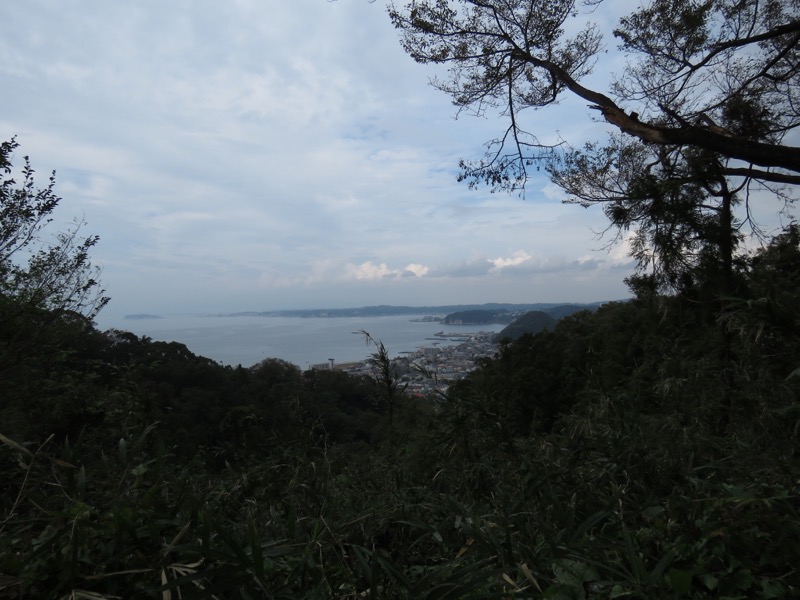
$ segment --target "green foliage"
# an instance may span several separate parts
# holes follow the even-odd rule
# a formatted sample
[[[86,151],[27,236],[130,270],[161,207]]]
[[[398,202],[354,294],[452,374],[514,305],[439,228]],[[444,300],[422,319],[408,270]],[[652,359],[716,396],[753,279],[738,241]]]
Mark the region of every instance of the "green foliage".
[[[0,377],[3,399],[0,405],[0,420],[8,430],[25,439],[42,439],[53,433],[60,442],[67,431],[82,423],[93,426],[102,412],[98,391],[92,379],[96,376],[95,366],[82,360],[79,356],[83,348],[91,343],[91,320],[108,301],[97,281],[98,270],[91,266],[89,252],[98,241],[97,237],[79,238],[80,222],[65,231],[51,233],[53,214],[61,200],[55,193],[55,174],[51,175],[47,186],[37,190],[33,169],[26,156],[21,170],[22,182],[14,180],[13,159],[18,143],[13,139],[0,144]]]
[[[51,175],[48,186],[37,190],[32,168],[26,156],[21,171],[22,181],[19,185],[12,176],[14,152],[19,144],[13,139],[0,144],[0,335],[0,370],[15,367],[23,357],[34,351],[42,352],[63,329],[79,327],[84,319],[91,320],[108,302],[97,280],[97,270],[92,267],[89,257],[90,250],[98,241],[97,236],[81,239],[78,234],[82,223],[77,222],[68,230],[56,233],[49,242],[44,236],[45,229],[53,220],[52,214],[62,200],[54,192],[55,174]]]
[[[0,435],[0,545],[0,598],[381,598],[786,598],[800,594],[800,499],[797,432],[800,428],[800,362],[796,314],[800,244],[794,225],[743,264],[741,296],[713,306],[653,293],[564,317],[553,329],[504,345],[499,354],[445,393],[424,400],[405,397],[385,347],[375,341],[378,380],[327,370],[301,372],[288,363],[271,359],[251,369],[223,367],[176,344],[159,343],[127,333],[80,328],[62,342],[63,360],[27,365],[37,384],[13,383],[31,395],[4,401],[4,424],[16,427]]]
[[[541,311],[529,311],[514,321],[500,332],[497,337],[502,340],[507,338],[513,341],[519,339],[522,335],[527,334],[535,335],[547,329],[551,329],[555,326],[556,319],[549,314]]]
[[[630,253],[637,263],[638,277],[646,276],[656,291],[692,293],[701,282],[718,293],[730,293],[733,286],[733,273],[742,222],[746,220],[754,227],[749,208],[737,220],[736,207],[743,203],[739,195],[744,186],[726,178],[724,164],[710,153],[687,150],[679,146],[669,147],[652,146],[620,135],[613,135],[605,145],[590,141],[582,149],[565,151],[560,160],[550,162],[548,170],[554,182],[568,194],[567,202],[588,207],[601,204],[618,241],[630,233]]]

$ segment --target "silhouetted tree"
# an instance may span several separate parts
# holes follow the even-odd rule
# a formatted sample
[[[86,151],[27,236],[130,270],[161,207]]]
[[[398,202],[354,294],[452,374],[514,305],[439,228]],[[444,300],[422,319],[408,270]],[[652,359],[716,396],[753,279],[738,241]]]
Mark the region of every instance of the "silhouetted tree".
[[[557,103],[564,94],[572,94],[588,102],[612,127],[649,145],[699,149],[739,161],[721,166],[724,175],[749,177],[770,183],[800,183],[800,148],[783,144],[787,134],[800,126],[798,75],[800,68],[800,4],[795,0],[721,0],[699,3],[688,0],[655,0],[620,18],[615,34],[628,58],[627,68],[616,77],[609,76],[608,92],[587,88],[580,81],[591,72],[605,45],[589,13],[600,9],[603,0],[413,0],[401,8],[391,4],[389,11],[394,25],[401,31],[403,48],[418,62],[449,65],[448,77],[434,80],[433,85],[449,95],[459,110],[482,115],[497,108],[507,119],[506,131],[490,142],[483,160],[462,162],[462,178],[474,184],[484,182],[497,189],[524,189],[532,164],[551,159],[553,145],[542,142],[542,133],[526,129],[523,110],[543,108]]]
[[[56,332],[85,327],[109,301],[98,281],[98,269],[92,266],[89,253],[98,241],[98,236],[79,237],[82,222],[77,222],[70,228],[46,238],[45,233],[61,200],[55,193],[55,173],[51,175],[48,185],[40,190],[36,188],[33,169],[26,156],[21,171],[22,181],[18,184],[12,175],[12,159],[18,143],[14,139],[0,144],[0,371],[17,364],[30,352],[41,352]]]

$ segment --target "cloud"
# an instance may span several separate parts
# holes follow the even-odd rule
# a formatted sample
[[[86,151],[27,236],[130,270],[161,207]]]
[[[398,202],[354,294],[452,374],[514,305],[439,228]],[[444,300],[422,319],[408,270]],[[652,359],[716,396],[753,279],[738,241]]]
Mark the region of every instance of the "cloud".
[[[428,267],[420,264],[411,263],[405,267],[404,274],[409,273],[418,278],[424,277],[430,270]]]
[[[86,219],[85,233],[101,236],[92,259],[104,267],[103,281],[113,299],[109,310],[124,312],[184,311],[276,308],[374,302],[538,301],[545,297],[581,302],[622,281],[622,265],[609,276],[609,263],[630,264],[623,256],[592,252],[593,231],[605,228],[603,211],[562,205],[544,179],[533,181],[526,199],[467,188],[456,181],[458,160],[482,155],[481,143],[498,135],[496,119],[455,119],[449,98],[426,84],[432,72],[416,64],[404,52],[381,3],[305,0],[282,3],[142,0],[136,3],[82,2],[10,2],[0,23],[0,89],[4,90],[0,140],[16,134],[41,180],[54,168],[66,223],[75,215]],[[597,279],[581,289],[579,276]]]
[[[533,257],[523,250],[517,250],[510,258],[502,258],[488,259],[486,260],[494,266],[489,271],[499,271],[506,268],[519,266],[531,260]]]
[[[390,278],[407,277],[412,277],[421,278],[428,274],[429,268],[421,264],[412,263],[407,265],[404,269],[397,269],[389,268],[386,263],[375,264],[371,261],[367,261],[359,265],[355,265],[348,263],[345,268],[347,278],[359,280],[377,280]]]
[[[346,269],[347,277],[359,280],[374,280],[397,274],[397,271],[388,268],[386,263],[375,264],[371,261],[367,261],[359,265],[347,264]]]
[[[430,269],[429,277],[440,279],[477,279],[486,276],[490,269],[490,262],[483,256],[474,256],[467,259],[447,261]]]

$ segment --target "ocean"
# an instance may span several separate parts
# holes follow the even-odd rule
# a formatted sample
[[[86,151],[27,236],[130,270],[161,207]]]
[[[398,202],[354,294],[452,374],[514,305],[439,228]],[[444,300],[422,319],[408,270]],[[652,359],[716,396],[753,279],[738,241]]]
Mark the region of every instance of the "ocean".
[[[251,366],[267,358],[280,358],[305,369],[316,364],[327,363],[331,358],[337,363],[362,361],[375,351],[375,347],[365,344],[364,337],[359,331],[366,330],[374,339],[382,342],[392,357],[424,347],[453,345],[459,342],[453,340],[434,338],[436,332],[460,334],[483,331],[499,332],[505,326],[500,324],[461,326],[419,321],[424,315],[409,315],[374,317],[334,317],[328,318],[172,315],[154,319],[120,319],[110,323],[104,322],[102,327],[124,330],[160,341],[176,341],[184,344],[194,353],[227,365]]]

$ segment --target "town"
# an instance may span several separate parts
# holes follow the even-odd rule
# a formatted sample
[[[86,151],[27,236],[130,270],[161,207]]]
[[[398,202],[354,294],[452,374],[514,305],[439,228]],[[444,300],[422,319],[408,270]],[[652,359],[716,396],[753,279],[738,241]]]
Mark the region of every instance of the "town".
[[[481,331],[474,333],[446,334],[442,333],[436,334],[443,339],[457,338],[461,340],[458,344],[442,346],[437,342],[412,352],[406,353],[392,359],[392,366],[398,383],[409,394],[420,396],[427,396],[444,393],[452,382],[461,378],[478,367],[480,359],[493,357],[498,350],[497,333]],[[317,369],[336,369],[352,374],[378,376],[378,370],[369,360],[353,363],[336,364],[332,361],[312,366]]]

